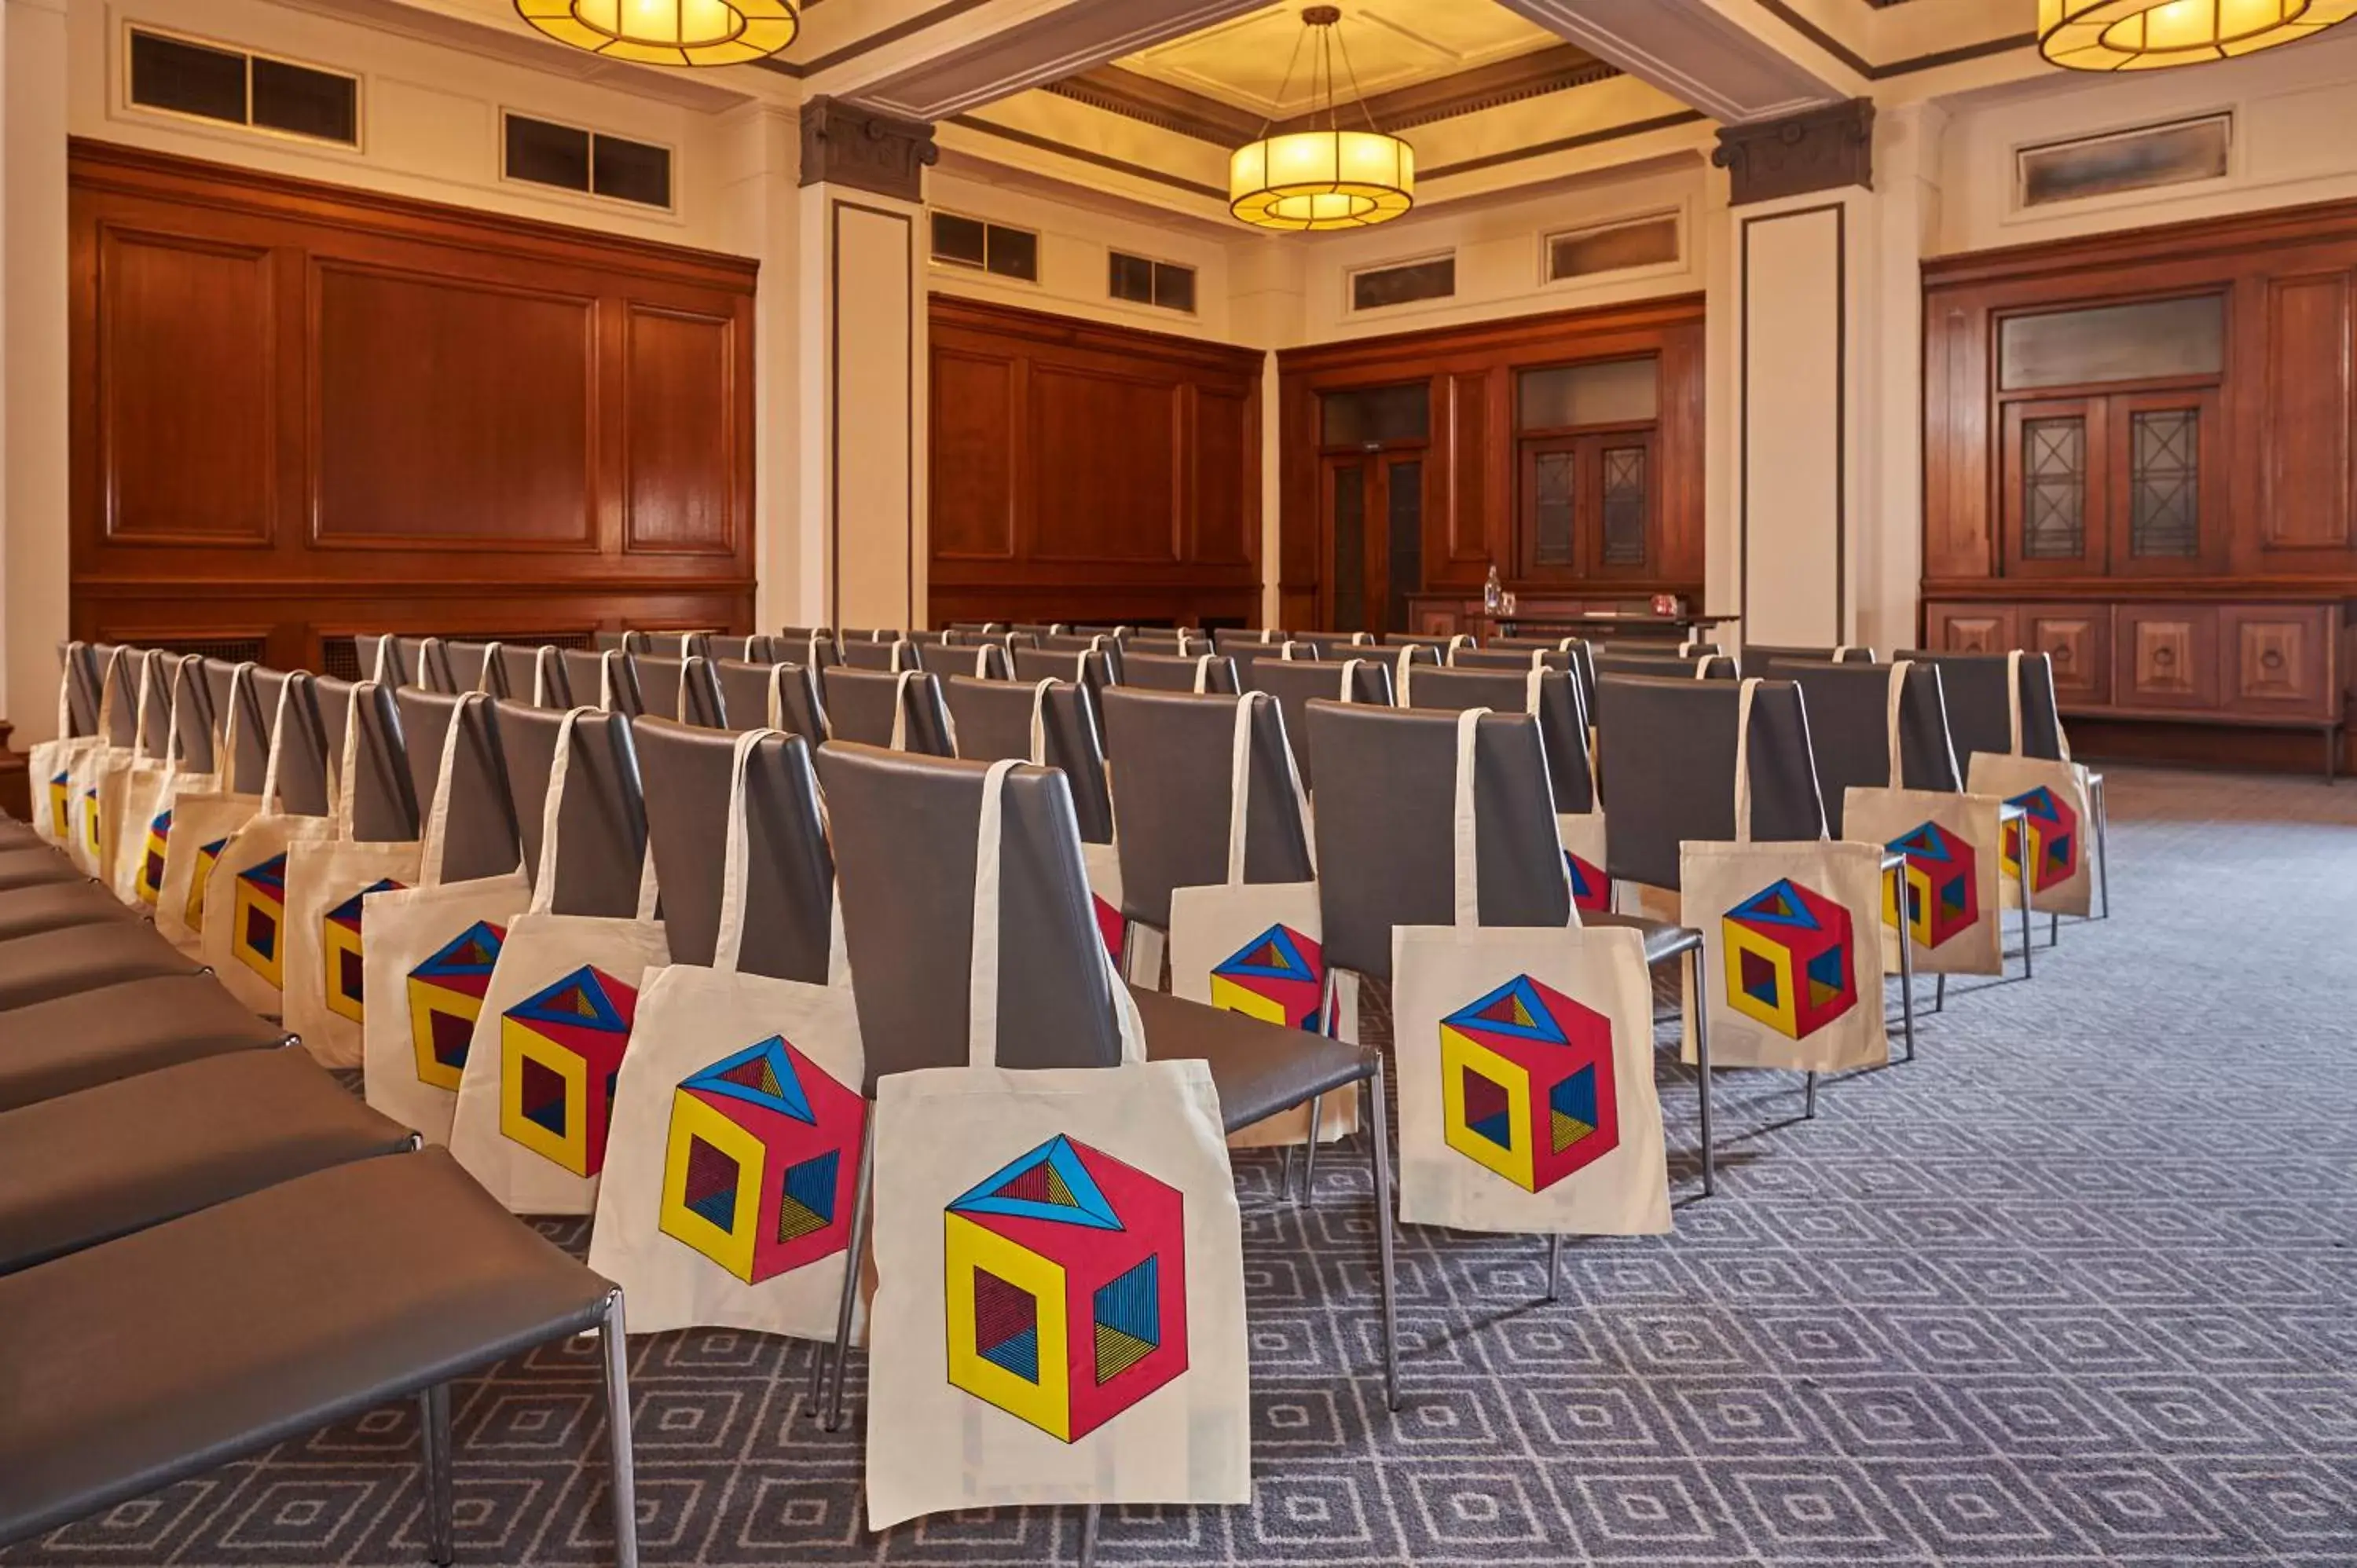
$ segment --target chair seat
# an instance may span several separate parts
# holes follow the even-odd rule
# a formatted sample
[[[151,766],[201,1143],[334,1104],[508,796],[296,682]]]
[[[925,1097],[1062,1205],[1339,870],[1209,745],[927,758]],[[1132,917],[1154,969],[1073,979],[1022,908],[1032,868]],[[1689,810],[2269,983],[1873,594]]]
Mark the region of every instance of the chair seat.
[[[1633,915],[1612,913],[1592,913],[1582,911],[1580,918],[1582,926],[1637,929],[1643,934],[1646,964],[1652,968],[1702,945],[1702,933],[1680,925]]]
[[[70,882],[53,882],[0,891],[0,942],[67,927],[98,924],[113,920],[139,921],[141,915],[117,899],[109,889],[95,881],[86,879]]]
[[[0,1013],[145,977],[194,974],[200,968],[145,922],[113,921],[48,930],[0,942]]]
[[[507,1214],[442,1150],[343,1164],[0,1279],[0,1543],[31,1535],[598,1322],[610,1285]]]
[[[0,1050],[0,1112],[204,1057],[276,1047],[287,1037],[285,1029],[266,1023],[242,1006],[209,975],[187,974],[140,979],[38,1003],[7,1014]]]
[[[0,891],[54,883],[90,880],[88,874],[73,864],[61,851],[43,842],[14,846],[0,844]]]
[[[32,824],[0,812],[0,851],[12,850],[27,847],[45,843]]]
[[[1200,1058],[1207,1061],[1219,1095],[1225,1129],[1231,1133],[1306,1102],[1310,1097],[1369,1078],[1381,1059],[1374,1048],[1268,1024],[1234,1012],[1132,987],[1145,1028],[1148,1057],[1157,1060]]]
[[[9,1273],[327,1167],[410,1148],[410,1131],[371,1110],[297,1049],[236,1052],[198,1059],[0,1113],[0,1274]]]

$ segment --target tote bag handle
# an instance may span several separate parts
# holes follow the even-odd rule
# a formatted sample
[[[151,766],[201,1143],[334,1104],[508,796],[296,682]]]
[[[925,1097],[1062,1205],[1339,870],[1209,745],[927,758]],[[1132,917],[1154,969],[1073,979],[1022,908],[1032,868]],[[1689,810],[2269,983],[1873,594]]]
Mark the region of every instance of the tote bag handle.
[[[264,774],[258,811],[264,814],[280,813],[281,808],[278,783],[288,725],[287,719],[289,700],[297,677],[290,673],[282,680],[274,713],[270,744],[267,751]]]
[[[111,745],[112,719],[116,704],[117,678],[130,651],[126,647],[117,646],[111,654],[102,675],[95,734],[102,743]]]
[[[748,803],[749,762],[754,750],[766,739],[783,736],[780,730],[759,727],[737,735],[733,749],[724,853],[724,877],[712,969],[721,973],[735,973],[739,966],[748,897],[750,843]]]
[[[1029,762],[1036,766],[1047,766],[1047,742],[1044,714],[1045,701],[1056,682],[1052,677],[1035,682],[1031,711],[1029,738]]]
[[[572,740],[578,722],[583,715],[597,716],[597,709],[577,706],[568,710],[560,722],[543,811],[543,832],[539,870],[534,881],[529,912],[541,915],[553,912],[556,884],[561,812],[571,767]],[[635,918],[642,923],[653,919],[659,896],[651,842],[643,849]]]
[[[135,706],[135,736],[132,751],[134,763],[151,760],[147,748],[147,732],[151,705],[151,693],[156,683],[155,673],[159,662],[167,660],[170,656],[161,650],[150,650],[138,660],[138,691]],[[167,752],[170,751],[170,742],[167,736]]]
[[[228,714],[225,718],[216,714],[215,754],[216,773],[224,790],[232,789],[235,782],[236,759],[241,712],[251,691],[254,661],[242,661],[233,667],[229,690]]]
[[[446,733],[437,768],[436,788],[422,837],[419,886],[430,888],[440,886],[443,881],[453,782],[467,713],[490,700],[480,693],[460,695]]]
[[[1362,659],[1355,658],[1342,660],[1338,700],[1346,704],[1355,703],[1355,688],[1358,669],[1370,661]]]
[[[179,774],[184,757],[184,749],[180,737],[181,703],[194,679],[200,678],[200,656],[188,655],[174,660],[169,688],[168,732],[164,761],[164,799],[169,799],[172,785]]]
[[[2024,736],[2024,721],[2020,693],[2020,671],[2023,655],[2019,650],[2007,652],[2007,689],[2009,730],[2008,751],[2012,756],[2023,755]]]
[[[494,693],[495,671],[502,659],[503,646],[500,642],[495,640],[485,643],[481,670],[479,675],[477,690],[488,693]]]
[[[992,763],[985,776],[977,841],[969,979],[969,1068],[986,1069],[996,1067],[999,951],[1000,874],[1003,832],[1003,791],[1006,776],[1020,762],[1011,758]],[[1125,1066],[1146,1060],[1143,1023],[1135,1002],[1102,942],[1090,942],[1112,993]]]
[[[1479,723],[1492,711],[1478,707],[1461,711],[1457,717],[1457,759],[1452,813],[1453,872],[1452,878],[1454,925],[1461,929],[1480,927],[1478,840],[1476,800],[1477,746]]]
[[[1901,716],[1905,687],[1910,677],[1911,663],[1904,660],[1893,662],[1888,684],[1886,722],[1888,750],[1888,787],[1894,789],[1904,788],[1903,752],[1901,731]]]
[[[534,657],[533,703],[535,707],[548,706],[548,696],[553,685],[551,671],[561,665],[561,655],[554,646],[544,645],[536,650]]]
[[[362,707],[379,689],[373,681],[356,683],[350,693],[333,805],[330,814],[334,826],[333,838],[340,843],[354,841],[354,798],[358,786],[358,757]]]
[[[1195,694],[1204,694],[1208,693],[1210,674],[1212,660],[1211,654],[1197,657],[1193,679],[1192,690]],[[1182,636],[1182,650],[1185,645]]]
[[[67,644],[65,656],[61,663],[57,704],[56,725],[56,738],[62,740],[73,737],[70,696],[72,676],[80,656],[87,645],[77,639]]]
[[[894,707],[888,748],[895,752],[907,750],[907,692],[917,672],[899,670],[895,677]]]
[[[1749,731],[1759,678],[1749,678],[1741,681],[1739,688],[1737,744],[1734,774],[1734,842],[1744,844],[1751,842],[1751,792],[1749,774]]]

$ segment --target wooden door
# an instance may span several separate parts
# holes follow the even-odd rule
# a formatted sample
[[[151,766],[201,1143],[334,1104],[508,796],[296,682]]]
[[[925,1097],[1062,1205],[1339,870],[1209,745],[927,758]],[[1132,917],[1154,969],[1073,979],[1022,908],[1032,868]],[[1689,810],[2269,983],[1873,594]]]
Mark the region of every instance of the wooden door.
[[[1426,465],[1423,450],[1408,449],[1329,456],[1322,460],[1323,530],[1328,550],[1328,626],[1334,631],[1405,632],[1415,629],[1410,599],[1422,591]]]
[[[1516,559],[1517,574],[1525,580],[1584,581],[1646,578],[1658,569],[1653,558],[1661,487],[1657,461],[1657,432],[1651,426],[1532,437],[1522,444]]]
[[[2106,412],[2109,474],[2104,564],[2116,575],[2185,575],[2222,568],[2226,539],[2226,467],[2218,395],[2214,390],[2114,395]]]
[[[2012,577],[2074,576],[2102,573],[2104,557],[2109,447],[2105,438],[2107,401],[2098,397],[2013,402],[2003,408],[2000,507],[2005,575]]]

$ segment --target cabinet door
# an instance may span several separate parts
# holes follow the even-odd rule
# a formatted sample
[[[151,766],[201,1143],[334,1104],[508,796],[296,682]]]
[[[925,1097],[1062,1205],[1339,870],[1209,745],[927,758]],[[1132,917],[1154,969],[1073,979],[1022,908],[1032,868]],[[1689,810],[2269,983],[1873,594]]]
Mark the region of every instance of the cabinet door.
[[[2330,715],[2333,701],[2332,610],[2326,607],[2228,607],[2221,612],[2222,660],[2226,707],[2239,713],[2319,718]]]
[[[2223,564],[2226,512],[2226,465],[2222,459],[2218,393],[2209,391],[2115,396],[2106,416],[2113,448],[2109,464],[2108,571],[2115,575],[2182,575],[2221,569]]]
[[[2100,575],[2104,570],[2108,487],[2107,401],[2098,398],[2011,402],[2003,408],[2000,514],[2005,575],[2015,577]]]
[[[2117,705],[2130,709],[2213,709],[2218,703],[2218,610],[2208,606],[2124,605],[2117,608]]]
[[[2111,607],[2104,605],[2033,605],[2021,607],[2024,650],[2049,655],[2058,700],[2065,709],[2083,710],[2110,703]]]
[[[1930,651],[1952,653],[1991,653],[2007,651],[2016,648],[2016,611],[2011,606],[1936,605],[1927,606],[1926,645]]]

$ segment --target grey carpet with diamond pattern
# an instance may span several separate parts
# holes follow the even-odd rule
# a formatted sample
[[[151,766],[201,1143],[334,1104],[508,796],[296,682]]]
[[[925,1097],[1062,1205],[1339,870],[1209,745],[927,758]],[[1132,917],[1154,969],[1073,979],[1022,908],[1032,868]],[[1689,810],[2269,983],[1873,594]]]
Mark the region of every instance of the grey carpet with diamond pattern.
[[[1241,1157],[1252,1331],[1256,1501],[1247,1509],[1108,1510],[1101,1558],[1107,1564],[2348,1564],[2357,1562],[2357,789],[2115,768],[2114,919],[2065,925],[2031,983],[1961,982],[1922,1028],[1920,1060],[1830,1085],[1812,1122],[1791,1078],[1732,1072],[1719,1080],[1720,1195],[1678,1207],[1674,1237],[1569,1247],[1560,1304],[1544,1304],[1542,1245],[1507,1238],[1408,1230],[1400,1255],[1406,1408],[1385,1412],[1376,1355],[1368,1179],[1362,1156],[1329,1156],[1310,1208],[1276,1203],[1273,1158]],[[857,1423],[830,1438],[809,1418],[806,1345],[718,1332],[645,1337],[631,1347],[643,1554],[650,1563],[1006,1565],[1072,1561],[1078,1515],[1049,1510],[944,1517],[875,1538],[861,1524]],[[0,1564],[417,1564],[424,1557],[414,1423],[404,1405],[275,1450],[1,1553]],[[461,1563],[608,1563],[596,1349],[585,1344],[511,1360],[455,1391]],[[1695,1196],[1693,1085],[1663,1058],[1674,1197]]]

